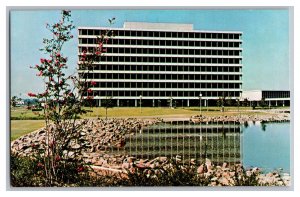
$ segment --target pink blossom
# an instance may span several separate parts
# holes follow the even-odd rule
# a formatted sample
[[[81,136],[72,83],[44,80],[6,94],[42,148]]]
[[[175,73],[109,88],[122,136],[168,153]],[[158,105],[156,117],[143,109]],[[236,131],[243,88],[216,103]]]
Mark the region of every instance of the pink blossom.
[[[32,97],[36,97],[36,94],[32,93],[28,93],[28,96]]]
[[[57,160],[57,162],[61,160],[60,156],[58,155],[56,155],[55,160],[56,162]]]
[[[88,93],[92,93],[92,89],[88,89],[87,91]]]
[[[44,165],[40,162],[36,165],[39,167],[43,167]]]
[[[91,100],[95,97],[92,96],[88,96],[87,95],[86,100]]]
[[[42,76],[43,74],[43,72],[41,71],[36,75],[38,76]]]
[[[91,81],[91,85],[93,86],[97,84],[96,83],[95,81]]]
[[[79,166],[78,168],[77,166],[77,172],[81,172],[85,169],[84,168],[83,166]]]

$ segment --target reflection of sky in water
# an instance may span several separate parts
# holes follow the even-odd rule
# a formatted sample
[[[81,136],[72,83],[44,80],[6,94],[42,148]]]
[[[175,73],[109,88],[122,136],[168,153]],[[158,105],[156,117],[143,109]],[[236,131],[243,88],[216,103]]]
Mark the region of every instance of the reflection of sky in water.
[[[246,167],[253,167],[255,166],[266,169],[267,171],[279,168],[283,168],[283,172],[289,172],[290,168],[290,123],[267,123],[264,131],[262,130],[262,126],[256,122],[257,125],[249,125],[249,127],[243,129],[243,136],[244,134],[243,143],[243,165]]]

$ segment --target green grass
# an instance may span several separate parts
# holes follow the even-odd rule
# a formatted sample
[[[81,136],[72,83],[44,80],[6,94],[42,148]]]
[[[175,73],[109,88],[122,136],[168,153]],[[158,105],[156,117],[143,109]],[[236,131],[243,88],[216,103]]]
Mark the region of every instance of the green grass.
[[[11,108],[11,119],[14,120],[18,119],[19,120],[26,120],[41,119],[42,121],[43,117],[43,111],[36,111],[34,112],[25,108],[26,107],[13,107],[15,108]]]
[[[142,111],[139,107],[116,107],[108,109],[108,117],[139,117],[152,116],[163,117],[174,116],[189,117],[195,115],[199,115],[200,111],[199,107],[182,108],[180,107],[174,109],[166,107],[142,107]],[[233,115],[239,115],[237,107],[225,107],[226,112],[221,112],[219,107],[211,107],[207,108],[202,106],[201,112],[202,110],[202,115],[209,116]],[[92,111],[80,117],[84,118],[97,117],[105,117],[105,108],[99,107],[92,108],[85,108]],[[261,114],[261,112],[254,111],[250,111],[250,107],[244,107],[240,109],[240,113],[243,115]]]
[[[152,116],[163,117],[178,116],[187,118],[194,115],[199,115],[200,111],[199,107],[189,107],[183,108],[179,107],[174,109],[167,107],[142,107],[142,111],[139,107],[115,107],[108,109],[108,117],[143,117]],[[252,111],[250,107],[240,107],[239,112],[237,107],[225,107],[225,112],[221,112],[219,107],[201,107],[202,115],[209,116],[217,116],[228,115],[226,116],[235,115],[258,115],[262,113],[253,109]],[[11,120],[21,119],[25,120],[42,119],[43,111],[37,112],[33,112],[22,107],[18,107],[11,110]],[[92,108],[86,107],[85,110],[92,110],[92,112],[88,112],[87,114],[81,115],[81,118],[105,117],[105,108],[101,107],[94,107]],[[290,109],[287,106],[286,109]]]
[[[11,120],[11,141],[12,141],[18,138],[23,135],[27,134],[36,130],[45,126],[43,125],[45,124],[44,120]]]

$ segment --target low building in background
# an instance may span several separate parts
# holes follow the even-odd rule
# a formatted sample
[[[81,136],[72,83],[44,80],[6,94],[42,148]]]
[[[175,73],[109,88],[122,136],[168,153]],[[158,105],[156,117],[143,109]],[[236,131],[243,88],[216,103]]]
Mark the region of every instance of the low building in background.
[[[257,106],[261,105],[263,103],[268,106],[290,106],[290,91],[286,90],[250,90],[248,91],[243,91],[242,96],[242,100],[247,100],[251,102]]]
[[[114,32],[114,36],[106,43],[103,46],[106,50],[105,54],[94,65],[88,72],[87,81],[97,82],[90,92],[85,95],[93,98],[93,105],[102,106],[107,97],[112,98],[116,106],[140,106],[141,101],[143,106],[197,106],[201,103],[202,106],[211,106],[216,105],[217,101],[221,97],[229,97],[235,100],[241,97],[242,89],[242,32],[236,31],[204,31],[194,30],[192,24],[154,23],[125,22],[123,28],[110,28]],[[91,52],[95,51],[97,37],[105,32],[108,28],[106,27],[78,27],[78,37],[79,41],[78,48],[79,63],[83,51]],[[84,72],[88,70],[79,70],[79,76]]]

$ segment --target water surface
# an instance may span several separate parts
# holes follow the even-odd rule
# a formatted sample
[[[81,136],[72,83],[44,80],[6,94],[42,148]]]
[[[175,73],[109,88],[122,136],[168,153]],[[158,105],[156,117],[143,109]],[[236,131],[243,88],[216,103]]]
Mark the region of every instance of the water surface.
[[[290,172],[290,125],[289,121],[284,123],[266,123],[264,127],[258,123],[248,126],[247,128],[243,127],[243,165],[247,167],[251,167],[255,166],[260,167],[268,171],[280,168],[283,168],[284,172]]]

